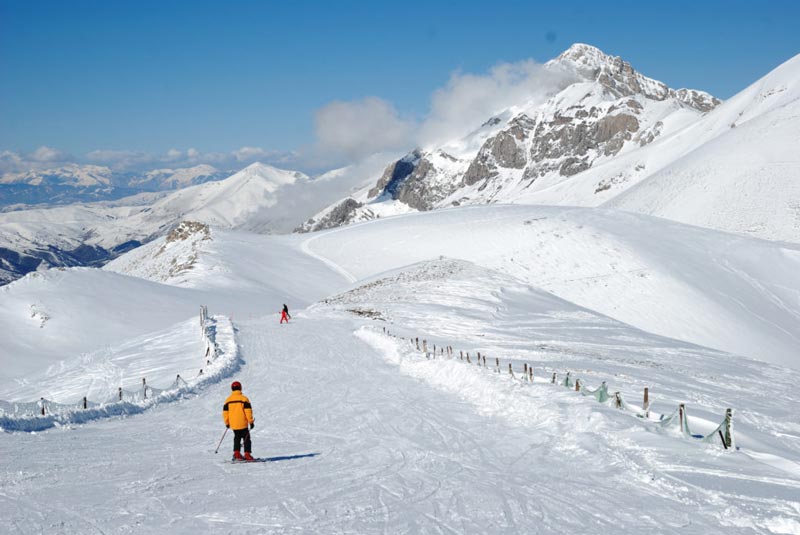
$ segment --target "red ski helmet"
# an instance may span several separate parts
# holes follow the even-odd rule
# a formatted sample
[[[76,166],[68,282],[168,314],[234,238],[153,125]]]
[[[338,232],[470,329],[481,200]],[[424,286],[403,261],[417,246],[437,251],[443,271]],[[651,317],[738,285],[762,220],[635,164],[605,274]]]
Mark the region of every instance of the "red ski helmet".
[[[242,387],[240,382],[236,381],[234,381],[231,385],[231,390],[240,390],[241,392]]]

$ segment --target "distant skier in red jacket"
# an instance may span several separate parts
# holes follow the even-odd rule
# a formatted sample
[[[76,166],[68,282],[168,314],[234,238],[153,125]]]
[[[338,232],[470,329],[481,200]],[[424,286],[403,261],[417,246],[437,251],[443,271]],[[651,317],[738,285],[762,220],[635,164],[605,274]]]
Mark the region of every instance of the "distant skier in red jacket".
[[[283,309],[282,309],[280,322],[281,324],[285,321],[288,325],[289,320],[291,317],[289,313],[288,308],[286,304],[283,304]]]

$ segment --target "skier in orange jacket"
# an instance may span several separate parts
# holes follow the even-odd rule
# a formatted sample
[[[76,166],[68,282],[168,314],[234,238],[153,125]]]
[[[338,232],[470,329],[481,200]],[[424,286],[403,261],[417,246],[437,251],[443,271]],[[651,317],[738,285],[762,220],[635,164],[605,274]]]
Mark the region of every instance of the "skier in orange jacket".
[[[254,428],[254,420],[250,400],[242,394],[242,387],[240,382],[234,381],[231,385],[232,392],[225,402],[223,409],[223,418],[226,428],[231,428],[234,432],[233,455],[233,460],[240,460],[253,461],[254,459],[251,454],[251,442],[249,430]],[[244,442],[244,456],[241,455],[240,450],[242,439]]]

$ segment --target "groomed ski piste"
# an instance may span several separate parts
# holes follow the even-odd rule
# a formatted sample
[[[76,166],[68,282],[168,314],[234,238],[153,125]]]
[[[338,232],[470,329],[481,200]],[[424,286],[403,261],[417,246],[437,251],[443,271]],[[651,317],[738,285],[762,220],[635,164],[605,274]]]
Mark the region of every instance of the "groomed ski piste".
[[[0,447],[0,533],[575,533],[602,530],[626,533],[800,533],[800,420],[797,416],[800,342],[800,249],[629,214],[587,209],[485,206],[389,218],[308,236],[266,236],[218,231],[198,246],[196,264],[178,277],[140,278],[166,272],[183,245],[157,241],[132,252],[103,269],[68,269],[33,274],[0,289],[0,318],[6,351],[0,383],[4,411]],[[8,413],[14,403],[77,404],[82,398],[111,407],[118,388],[136,393],[144,377],[155,393],[134,412],[101,414],[86,421]],[[230,463],[230,432],[215,455],[223,430],[221,408],[235,378],[254,406],[253,453],[265,463]],[[714,434],[729,407],[733,409],[733,446],[727,450]],[[579,378],[588,392],[606,384],[609,393],[621,392],[625,407],[574,390]],[[201,305],[207,306],[220,360],[209,359],[209,335],[199,326]],[[671,415],[685,403],[689,434]],[[288,303],[293,321],[278,324],[281,304]],[[642,417],[642,391],[649,388],[650,416]],[[34,431],[27,422],[51,418],[47,430]],[[534,383],[523,378],[525,366],[533,367]],[[478,351],[488,360],[486,368],[475,363]],[[191,386],[178,389],[177,373]],[[430,351],[417,350],[417,337]]]

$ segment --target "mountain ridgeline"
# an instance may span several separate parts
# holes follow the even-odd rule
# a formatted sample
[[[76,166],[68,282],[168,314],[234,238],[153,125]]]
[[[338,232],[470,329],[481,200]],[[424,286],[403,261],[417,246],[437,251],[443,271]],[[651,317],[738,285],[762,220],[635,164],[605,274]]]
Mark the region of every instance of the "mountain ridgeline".
[[[370,218],[370,203],[392,199],[420,211],[452,206],[493,202],[516,202],[521,195],[535,190],[534,185],[573,177],[621,154],[649,144],[710,112],[720,104],[720,100],[702,91],[690,89],[673,89],[634,70],[631,65],[618,57],[612,57],[589,45],[576,44],[543,67],[568,74],[572,82],[539,106],[519,105],[499,112],[467,137],[484,139],[476,153],[464,152],[458,139],[435,148],[419,148],[389,165],[375,184],[359,196],[348,198],[306,221],[298,230],[303,232],[319,230]],[[598,184],[601,191],[610,188]]]
[[[431,146],[420,146],[391,161],[375,154],[360,163],[316,176],[255,163],[228,177],[209,165],[183,169],[158,169],[136,176],[121,176],[104,167],[71,164],[58,169],[4,175],[0,180],[0,197],[5,205],[50,197],[49,205],[7,207],[0,215],[0,284],[10,282],[33,270],[52,267],[103,264],[134,247],[165,235],[185,220],[215,227],[261,233],[313,232],[405,213],[491,203],[597,207],[640,213],[685,223],[764,239],[800,243],[800,162],[797,157],[800,124],[793,119],[800,115],[800,55],[789,60],[724,102],[699,89],[674,89],[635,70],[630,63],[585,44],[576,44],[541,67],[556,83],[547,95],[529,95],[510,106],[504,105],[477,123],[474,130]],[[133,191],[136,195],[109,201]],[[103,202],[73,202],[99,199]]]

